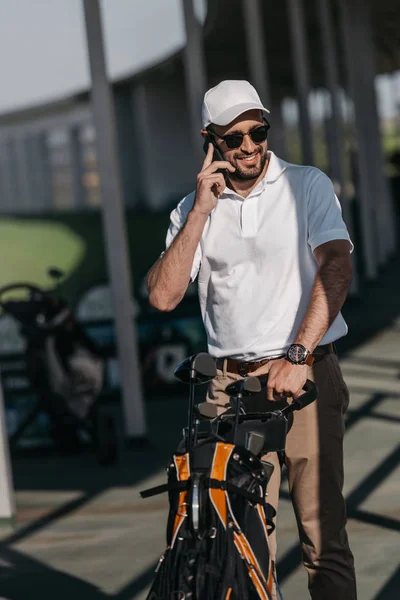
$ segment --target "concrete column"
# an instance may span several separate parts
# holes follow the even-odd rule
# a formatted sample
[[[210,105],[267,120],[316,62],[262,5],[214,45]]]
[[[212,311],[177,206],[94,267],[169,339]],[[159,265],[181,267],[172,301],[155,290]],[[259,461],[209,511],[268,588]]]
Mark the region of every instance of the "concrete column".
[[[277,155],[283,157],[284,151],[284,139],[282,133],[282,117],[279,103],[275,103],[272,107],[272,102],[269,79],[267,53],[265,45],[265,37],[263,23],[263,15],[260,0],[242,0],[242,6],[244,21],[244,26],[250,78],[251,82],[257,90],[265,107],[271,111],[271,116],[267,118],[271,123],[271,129],[269,133],[269,144],[271,149],[275,151]]]
[[[357,27],[357,18],[354,6],[349,4],[346,0],[337,0],[339,11],[349,89],[350,94],[354,102],[355,126],[358,145],[356,155],[356,163],[358,174],[357,196],[359,200],[363,246],[363,256],[365,264],[365,276],[369,279],[376,279],[379,260],[381,254],[378,237],[376,208],[373,187],[370,172],[373,165],[371,158],[374,154],[374,149],[370,145],[369,130],[371,126],[369,112],[366,108],[366,102],[364,86],[358,65],[358,53],[360,53],[355,34]]]
[[[272,125],[271,134],[269,137],[269,143],[273,151],[282,159],[286,159],[285,129],[282,106],[282,101],[272,103],[271,114],[271,123]]]
[[[16,512],[13,486],[11,464],[9,451],[8,436],[6,425],[6,419],[3,394],[2,385],[0,379],[0,527],[12,527],[14,524],[15,511]]]
[[[117,87],[114,93],[115,110],[116,114],[117,136],[121,170],[121,177],[122,181],[125,206],[130,207],[138,206],[138,189],[137,180],[138,176],[137,167],[137,157],[141,149],[141,139],[136,137],[132,96],[132,86],[129,84],[125,84]]]
[[[363,98],[363,104],[355,109],[364,114],[364,128],[368,120],[368,127],[360,133],[359,142],[368,148],[369,158],[368,180],[369,184],[371,207],[375,225],[376,239],[376,249],[378,265],[383,265],[386,261],[388,250],[388,242],[389,232],[385,230],[386,212],[385,199],[380,188],[379,176],[376,172],[376,162],[380,163],[379,150],[380,144],[379,133],[373,132],[374,128],[378,127],[377,116],[373,115],[375,102],[375,90],[370,88],[374,85],[375,73],[370,71],[369,59],[365,36],[369,34],[364,30],[366,25],[363,16],[359,15],[357,4],[347,9],[353,13],[353,42],[358,49],[354,59],[354,66],[358,80],[358,89]],[[365,5],[363,11],[368,10]]]
[[[120,367],[124,414],[127,437],[136,444],[146,439],[147,432],[137,347],[137,337],[132,306],[132,289],[124,211],[121,178],[117,147],[116,124],[111,88],[108,81],[105,60],[100,6],[98,0],[83,0],[89,60],[92,82],[92,101],[94,122],[96,130],[97,161],[101,184],[103,220],[109,271],[115,311],[116,339]]]
[[[308,98],[309,100],[310,86],[309,61],[306,39],[304,16],[303,0],[287,0],[288,5],[289,27],[291,41],[293,68],[297,94],[297,98],[299,109],[299,119],[303,159],[303,163],[310,165],[314,165],[314,155],[312,133],[312,126],[309,111]]]
[[[375,51],[371,26],[371,19],[369,3],[362,0],[356,0],[353,7],[355,27],[354,32],[354,39],[358,48],[356,66],[358,68],[364,100],[364,109],[368,116],[369,126],[363,135],[368,135],[369,142],[368,146],[370,154],[370,177],[374,195],[373,206],[377,218],[378,230],[378,246],[380,263],[384,264],[388,258],[394,253],[396,248],[394,218],[391,195],[387,178],[385,174],[385,163],[382,146],[375,85],[376,71]],[[371,161],[371,147],[373,150],[372,154],[373,158]]]
[[[138,83],[133,87],[132,94],[132,99],[134,118],[135,136],[137,140],[140,140],[140,151],[135,159],[138,166],[139,192],[141,200],[147,207],[151,207],[155,206],[154,199],[154,173],[153,169],[152,146],[153,143],[150,128],[150,123],[148,111],[148,106],[146,98],[146,83]]]
[[[339,184],[340,190],[339,196],[343,210],[343,215],[351,236],[354,240],[354,230],[350,199],[346,196],[345,175],[345,150],[343,140],[343,123],[340,99],[340,91],[337,58],[337,50],[335,46],[335,39],[330,0],[318,0],[318,13],[321,29],[321,40],[322,44],[326,87],[329,93],[330,100],[331,116],[328,127],[327,138],[330,164],[331,178]],[[350,291],[354,296],[358,291],[358,274],[355,267],[357,263],[356,259],[357,247],[353,254],[353,279]]]
[[[200,166],[204,158],[204,153],[202,149],[202,139],[200,133],[202,127],[201,120],[201,108],[207,84],[203,45],[203,29],[195,14],[193,6],[193,0],[182,0],[186,35],[186,43],[184,55],[185,82],[187,93],[187,98],[189,105],[190,129],[194,158],[198,161]]]
[[[268,64],[264,37],[263,18],[260,0],[242,0],[242,5],[244,20],[244,27],[246,39],[246,46],[250,76],[250,80],[257,90],[264,105],[271,110],[271,97],[268,70]]]
[[[72,181],[72,188],[74,208],[81,209],[86,207],[86,192],[83,184],[84,170],[82,145],[80,135],[81,130],[80,126],[75,125],[70,127],[68,131],[69,144],[70,162]]]

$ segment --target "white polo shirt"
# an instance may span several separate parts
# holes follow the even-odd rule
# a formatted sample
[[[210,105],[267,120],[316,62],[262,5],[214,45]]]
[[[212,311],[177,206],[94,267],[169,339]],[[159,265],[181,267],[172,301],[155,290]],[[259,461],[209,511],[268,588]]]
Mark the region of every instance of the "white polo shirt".
[[[318,246],[334,239],[350,240],[341,212],[341,208],[329,178],[317,168],[292,164],[278,158],[273,152],[269,152],[269,165],[265,176],[246,199],[226,187],[204,228],[201,240],[195,254],[191,275],[193,281],[198,275],[198,287],[201,312],[207,336],[209,353],[216,357],[231,357],[243,360],[255,360],[284,354],[294,339],[306,313],[318,265],[312,251]],[[183,199],[172,213],[166,243],[167,249],[183,225],[193,205],[195,191]],[[320,342],[325,345],[347,334],[347,325],[340,313]]]

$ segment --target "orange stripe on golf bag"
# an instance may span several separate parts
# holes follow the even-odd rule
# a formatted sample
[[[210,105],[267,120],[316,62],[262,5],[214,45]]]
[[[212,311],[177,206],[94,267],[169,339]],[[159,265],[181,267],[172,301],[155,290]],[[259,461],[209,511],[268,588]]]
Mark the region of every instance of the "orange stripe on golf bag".
[[[226,471],[228,462],[235,445],[217,442],[215,448],[213,462],[211,470],[211,478],[221,481],[226,480]],[[219,517],[225,529],[226,528],[227,520],[227,515],[226,494],[224,490],[210,487],[209,492],[210,498]]]
[[[239,534],[235,532],[234,535],[234,540],[239,552],[245,560],[249,575],[254,585],[261,600],[271,600],[270,590],[268,589],[268,585],[265,580],[250,546],[245,536],[241,533]]]
[[[234,532],[234,539],[238,550],[245,559],[249,575],[253,582],[260,597],[264,600],[270,600],[272,589],[269,585],[270,577],[268,577],[268,583],[266,580],[250,545],[246,537],[241,530],[230,505],[228,494],[227,496],[227,503],[229,507],[232,518],[236,526],[237,531]],[[268,544],[267,533],[264,519],[259,510],[259,515],[266,537]],[[269,573],[271,573],[271,569],[269,564]],[[257,504],[257,510],[261,508]]]
[[[240,554],[245,560],[249,575],[254,585],[261,600],[271,600],[271,595],[269,585],[265,579],[259,566],[256,558],[246,538],[243,534],[234,532],[234,542]],[[226,480],[227,465],[235,445],[218,442],[215,448],[212,468],[211,471],[211,478],[221,481]],[[231,516],[238,530],[240,529],[229,503],[229,496],[225,490],[210,487],[209,492],[211,500],[224,528],[226,528],[227,522],[227,512],[229,507]]]
[[[229,600],[231,596],[232,590],[232,588],[229,588],[225,597],[225,600]]]
[[[183,489],[179,494],[177,513],[175,517],[173,529],[171,547],[173,547],[174,543],[180,527],[187,515],[187,506],[186,504],[188,491]],[[173,457],[177,472],[177,477],[179,481],[184,481],[189,479],[190,474],[189,453],[184,455],[176,455]]]
[[[258,504],[256,507],[260,517],[260,519],[263,525],[265,536],[268,540],[268,533],[266,517],[265,513],[261,506]],[[272,562],[270,557],[269,559],[269,574],[267,583],[267,587],[268,591],[272,594],[273,586],[273,579]]]

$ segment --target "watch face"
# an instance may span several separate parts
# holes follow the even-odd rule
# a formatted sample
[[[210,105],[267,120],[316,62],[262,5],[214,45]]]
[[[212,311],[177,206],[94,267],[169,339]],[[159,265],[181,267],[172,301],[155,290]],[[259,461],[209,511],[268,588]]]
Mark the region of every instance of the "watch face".
[[[290,346],[288,350],[287,355],[290,361],[297,364],[302,363],[306,360],[307,356],[307,351],[305,347],[299,344],[294,344]]]

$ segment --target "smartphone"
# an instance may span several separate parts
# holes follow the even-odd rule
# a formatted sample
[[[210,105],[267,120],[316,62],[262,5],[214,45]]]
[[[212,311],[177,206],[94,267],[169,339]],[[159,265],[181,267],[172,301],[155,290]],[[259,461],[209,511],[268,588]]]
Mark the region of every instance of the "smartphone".
[[[209,144],[213,144],[214,150],[213,161],[224,161],[224,159],[215,141],[210,135],[207,135],[204,142],[203,149],[206,154],[207,154],[209,146]],[[224,175],[225,179],[227,179],[228,171],[227,169],[219,169],[215,172],[220,173]]]

